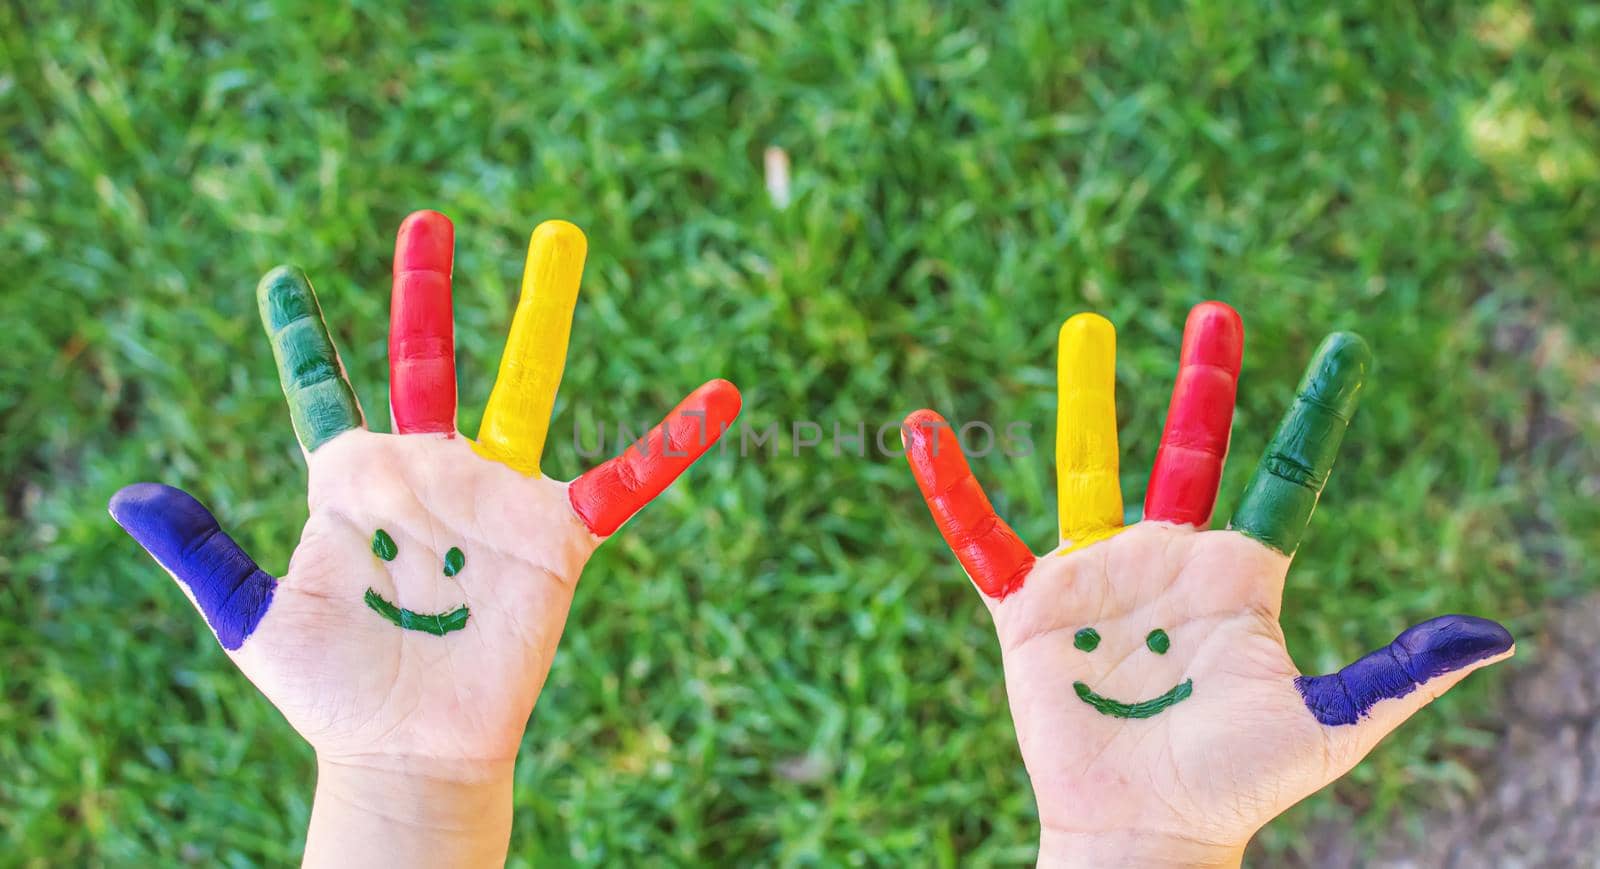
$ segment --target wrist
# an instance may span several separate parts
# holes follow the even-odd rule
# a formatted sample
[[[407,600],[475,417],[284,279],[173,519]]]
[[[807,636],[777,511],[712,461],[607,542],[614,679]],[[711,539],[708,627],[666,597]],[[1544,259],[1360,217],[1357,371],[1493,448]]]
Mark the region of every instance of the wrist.
[[[390,869],[412,866],[500,866],[505,862],[511,826],[514,759],[490,762],[451,762],[377,755],[330,759],[319,755],[317,786],[304,859],[305,866],[379,866]]]
[[[1145,831],[1125,830],[1098,832],[1081,832],[1046,828],[1041,833],[1037,865],[1041,867],[1084,867],[1136,865],[1154,867],[1177,866],[1236,867],[1241,864],[1245,843],[1234,845],[1217,844],[1180,836]]]

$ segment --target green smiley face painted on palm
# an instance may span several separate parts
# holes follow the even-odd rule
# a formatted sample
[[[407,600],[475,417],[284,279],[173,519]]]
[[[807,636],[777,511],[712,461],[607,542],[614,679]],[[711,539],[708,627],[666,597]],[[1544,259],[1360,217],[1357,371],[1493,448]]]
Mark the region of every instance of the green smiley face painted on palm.
[[[1152,699],[1134,703],[1128,703],[1111,699],[1097,693],[1081,680],[1073,683],[1074,690],[1080,699],[1103,714],[1121,718],[1141,719],[1151,717],[1191,696],[1193,689],[1192,680],[1185,680],[1166,692]],[[1074,646],[1083,652],[1092,652],[1099,645],[1100,635],[1093,627],[1078,630],[1074,636]],[[1146,636],[1145,644],[1154,654],[1163,655],[1170,649],[1171,639],[1163,629],[1157,628]]]
[[[370,586],[364,596],[365,603],[379,615],[402,629],[420,631],[439,636],[461,629],[465,626],[469,617],[469,609],[464,605],[444,613],[432,614],[419,613],[399,606],[385,598]],[[397,544],[387,532],[380,528],[373,534],[371,548],[374,554],[385,562],[392,561],[398,554]],[[459,548],[452,547],[445,555],[442,573],[447,577],[455,577],[465,567],[465,556]]]

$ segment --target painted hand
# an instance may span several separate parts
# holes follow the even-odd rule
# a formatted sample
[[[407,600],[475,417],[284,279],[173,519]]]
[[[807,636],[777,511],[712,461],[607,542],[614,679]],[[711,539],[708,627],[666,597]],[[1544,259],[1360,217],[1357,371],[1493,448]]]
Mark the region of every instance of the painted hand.
[[[1317,352],[1227,531],[1209,531],[1210,520],[1228,442],[1243,343],[1240,317],[1225,304],[1197,305],[1188,319],[1177,382],[1145,502],[1144,522],[1124,527],[1114,408],[1114,329],[1101,317],[1084,313],[1067,320],[1060,333],[1057,463],[1061,544],[1037,559],[993,509],[972,475],[949,426],[933,411],[919,411],[906,420],[907,458],[941,532],[989,607],[1000,640],[1012,713],[1042,822],[1041,863],[1092,863],[1115,854],[1124,859],[1234,862],[1252,834],[1282,810],[1346,772],[1392,729],[1474,669],[1512,655],[1513,639],[1499,624],[1463,615],[1437,618],[1405,631],[1395,642],[1334,674],[1306,678],[1295,672],[1278,623],[1286,572],[1328,476],[1371,359],[1364,341],[1348,333],[1331,334]]]
[[[369,432],[304,273],[282,266],[263,278],[257,292],[294,425],[309,466],[309,518],[285,576],[277,579],[259,569],[194,497],[154,482],[128,486],[111,499],[111,515],[179,582],[233,660],[317,750],[320,760],[421,759],[461,771],[510,763],[547,674],[581,570],[594,548],[668,485],[708,448],[739,411],[739,392],[723,380],[695,389],[645,441],[569,483],[544,477],[539,463],[561,374],[587,245],[581,231],[566,222],[546,222],[532,233],[522,292],[501,366],[476,442],[457,432],[451,289],[453,228],[442,214],[421,211],[406,219],[397,237],[389,347],[394,435]]]

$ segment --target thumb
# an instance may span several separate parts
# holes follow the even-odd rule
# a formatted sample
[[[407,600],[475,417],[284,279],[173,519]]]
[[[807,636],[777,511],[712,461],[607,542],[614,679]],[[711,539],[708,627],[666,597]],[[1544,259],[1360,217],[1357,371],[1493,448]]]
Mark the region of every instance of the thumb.
[[[1463,615],[1446,615],[1423,622],[1401,633],[1394,642],[1329,675],[1296,678],[1296,686],[1310,711],[1325,728],[1336,757],[1346,759],[1350,767],[1387,735],[1418,710],[1440,696],[1474,670],[1508,658],[1514,653],[1514,639],[1502,625],[1487,619]]]
[[[195,604],[225,649],[235,652],[256,627],[270,605],[277,581],[263,571],[220,527],[212,513],[188,493],[173,487],[154,483],[138,483],[117,491],[108,506],[113,519],[173,576]]]

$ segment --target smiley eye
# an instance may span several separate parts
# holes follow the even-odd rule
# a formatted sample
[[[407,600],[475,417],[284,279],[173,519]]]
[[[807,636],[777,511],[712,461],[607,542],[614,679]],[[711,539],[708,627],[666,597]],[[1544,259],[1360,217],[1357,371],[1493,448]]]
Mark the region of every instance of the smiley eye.
[[[391,536],[384,530],[379,528],[372,537],[371,548],[374,554],[385,561],[393,561],[397,554],[397,545]]]
[[[1100,636],[1096,630],[1092,628],[1084,628],[1076,632],[1074,636],[1074,644],[1077,649],[1087,652],[1091,652],[1097,647],[1100,642]]]
[[[1146,638],[1146,645],[1153,652],[1159,655],[1165,654],[1170,647],[1170,638],[1164,630],[1158,628],[1150,632]]]
[[[456,547],[452,547],[445,555],[443,572],[445,576],[452,577],[459,573],[464,567],[465,560],[464,555],[460,549]]]

